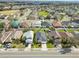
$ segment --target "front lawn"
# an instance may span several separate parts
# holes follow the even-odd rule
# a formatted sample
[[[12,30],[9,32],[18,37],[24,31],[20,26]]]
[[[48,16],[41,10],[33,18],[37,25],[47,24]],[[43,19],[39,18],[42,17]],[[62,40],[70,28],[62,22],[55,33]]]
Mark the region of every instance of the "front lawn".
[[[47,48],[54,48],[54,45],[51,43],[47,43]]]
[[[50,14],[46,11],[39,11],[38,14],[40,16],[46,17]]]

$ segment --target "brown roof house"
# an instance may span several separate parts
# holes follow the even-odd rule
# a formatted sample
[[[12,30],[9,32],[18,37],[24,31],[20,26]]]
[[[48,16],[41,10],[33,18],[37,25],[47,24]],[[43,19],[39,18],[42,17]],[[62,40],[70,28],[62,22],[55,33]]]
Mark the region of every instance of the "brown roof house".
[[[60,21],[58,20],[54,20],[53,22],[53,26],[57,28],[60,27],[62,27],[62,25]]]
[[[58,32],[54,31],[49,31],[48,34],[50,38],[55,37],[56,38],[60,38],[61,37]]]
[[[21,21],[20,27],[25,28],[29,27],[29,23],[28,25],[29,22],[26,20],[22,20],[24,21]]]
[[[12,39],[12,33],[14,32],[11,31],[6,32],[2,33],[0,39],[0,43],[8,42],[12,42],[11,37]]]
[[[13,39],[20,39],[22,37],[23,33],[22,31],[15,31],[13,35]]]
[[[73,34],[72,34],[68,32],[59,32],[60,36],[63,37],[74,37]]]

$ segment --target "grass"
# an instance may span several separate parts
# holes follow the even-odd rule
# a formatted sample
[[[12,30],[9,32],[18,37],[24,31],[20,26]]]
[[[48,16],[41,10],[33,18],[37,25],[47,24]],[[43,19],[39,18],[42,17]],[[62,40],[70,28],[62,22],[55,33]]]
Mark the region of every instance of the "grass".
[[[68,32],[74,32],[74,30],[72,29],[67,29]]]
[[[32,48],[38,48],[42,48],[38,46],[40,45],[36,44],[33,44]]]
[[[59,32],[66,32],[63,30],[56,30]]]
[[[5,11],[0,11],[0,14],[9,15],[14,14],[19,10],[3,10]]]
[[[32,30],[36,33],[37,32],[44,32],[44,30],[49,30],[49,28],[35,28]]]
[[[68,32],[74,32],[74,30],[72,29],[67,29]],[[66,32],[62,29],[60,30],[56,30],[59,32]]]
[[[47,43],[47,48],[54,48],[54,45],[51,43]]]
[[[41,11],[39,12],[38,13],[39,16],[47,17],[49,13],[45,11]]]
[[[23,43],[19,43],[21,44],[12,44],[12,47],[15,48],[25,48],[25,44],[24,46]]]

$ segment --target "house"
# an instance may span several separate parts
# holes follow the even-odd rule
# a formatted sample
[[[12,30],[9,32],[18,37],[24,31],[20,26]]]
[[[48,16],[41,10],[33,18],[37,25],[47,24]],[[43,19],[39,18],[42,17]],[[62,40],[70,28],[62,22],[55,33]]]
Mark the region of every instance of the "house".
[[[74,35],[75,39],[79,40],[79,32],[78,31],[74,31],[72,34]]]
[[[72,33],[66,32],[59,32],[60,36],[65,38],[66,37],[74,37]]]
[[[24,33],[23,35],[24,41],[25,39],[26,44],[32,44],[33,42],[34,32],[32,31],[28,31]]]
[[[73,20],[71,23],[72,26],[75,27],[79,27],[79,20]]]
[[[23,33],[22,31],[15,31],[15,33],[13,35],[13,39],[20,39],[22,37]]]
[[[20,23],[17,19],[13,19],[15,20],[12,20],[11,24],[12,28],[16,28],[20,27]]]
[[[54,37],[55,38],[60,38],[59,32],[58,34],[56,31],[49,31],[48,34],[49,38],[53,39],[52,38]]]
[[[67,37],[69,36],[65,33],[67,32],[59,32],[60,36],[63,37]]]
[[[46,44],[47,40],[46,34],[43,32],[37,32],[36,34],[36,38],[38,43]]]
[[[71,21],[62,21],[62,25],[64,26],[68,26],[70,22]]]
[[[38,32],[36,34],[36,38],[38,43],[41,43],[41,36],[40,38],[41,34],[42,33]]]
[[[28,28],[29,26],[28,22],[29,23],[27,20],[23,20],[22,22],[21,20],[20,27],[23,28]]]
[[[53,41],[51,42],[53,42],[55,47],[61,44],[61,39],[59,38],[61,38],[60,34],[56,31],[49,31],[48,34],[49,39]]]
[[[11,41],[12,37],[13,31],[9,31],[7,32],[3,32],[0,36],[0,43],[4,45],[4,48],[11,48],[12,39]]]
[[[53,25],[51,23],[46,21],[42,21],[41,24],[42,27],[51,27]]]
[[[58,28],[58,27],[62,27],[62,25],[60,21],[58,20],[54,20],[52,24],[53,24],[53,27]]]
[[[32,27],[41,27],[41,21],[37,20],[39,21],[36,21],[32,22]]]

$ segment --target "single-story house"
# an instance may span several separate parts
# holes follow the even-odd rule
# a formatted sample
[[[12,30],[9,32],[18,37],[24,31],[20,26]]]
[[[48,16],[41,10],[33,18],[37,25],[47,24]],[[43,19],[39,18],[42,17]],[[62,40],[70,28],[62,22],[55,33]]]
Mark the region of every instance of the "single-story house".
[[[60,36],[58,32],[54,31],[50,31],[49,30],[48,35],[52,40],[53,36],[55,38],[60,38]]]
[[[25,39],[26,44],[32,44],[33,42],[34,32],[32,31],[28,31],[24,33],[23,35],[24,41]]]
[[[20,39],[22,37],[23,33],[22,31],[15,31],[15,33],[13,35],[13,39]]]
[[[39,21],[36,21],[32,22],[32,27],[41,27],[41,21],[37,20]]]
[[[21,20],[20,26],[21,28],[25,28],[29,27],[29,23],[28,25],[29,22],[27,20],[23,20],[22,22]]]
[[[15,20],[12,20],[11,24],[12,28],[16,28],[20,27],[20,23],[17,19],[13,19]]]
[[[56,20],[54,20],[52,24],[53,24],[53,27],[58,28],[58,27],[62,27],[62,25],[60,21]]]
[[[59,32],[60,36],[63,37],[74,37],[72,33],[66,32]]]
[[[5,32],[1,34],[2,36],[0,39],[1,44],[2,43],[7,42],[12,42],[11,38],[12,38],[13,31],[7,31],[9,32]]]
[[[42,21],[41,24],[42,27],[51,27],[53,25],[51,23],[46,21]]]
[[[45,33],[43,32],[37,32],[36,34],[36,38],[38,43],[46,44],[47,40],[47,37]]]

